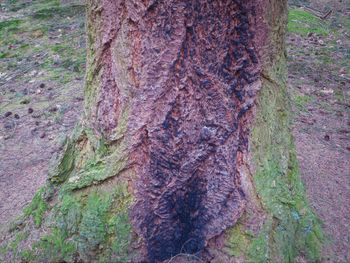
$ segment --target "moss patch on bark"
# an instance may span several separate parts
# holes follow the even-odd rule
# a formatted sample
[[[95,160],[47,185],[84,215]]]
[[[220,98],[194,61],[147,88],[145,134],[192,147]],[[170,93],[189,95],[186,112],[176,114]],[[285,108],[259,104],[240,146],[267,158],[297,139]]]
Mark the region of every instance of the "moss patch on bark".
[[[78,126],[71,138],[65,141],[63,153],[52,163],[55,170],[51,170],[48,184],[37,193],[30,204],[24,209],[24,213],[12,226],[12,236],[2,244],[0,259],[12,258],[29,262],[75,262],[79,259],[88,262],[94,261],[101,262],[122,262],[134,255],[129,252],[132,239],[132,230],[129,217],[129,209],[134,199],[128,190],[127,182],[120,180],[116,183],[103,185],[104,180],[115,176],[124,166],[126,160],[118,162],[115,153],[121,152],[115,147],[111,152],[110,147],[104,141],[95,138],[91,130]],[[39,238],[27,234],[22,239],[17,238],[28,232],[32,225],[39,229]],[[30,248],[24,249],[26,241],[30,240]],[[21,253],[13,253],[15,243],[15,249]]]
[[[307,259],[307,262],[318,262],[323,241],[323,235],[319,220],[310,208],[308,204],[298,168],[295,150],[290,128],[290,116],[288,95],[286,88],[284,59],[272,71],[265,74],[261,91],[258,97],[255,123],[252,130],[251,145],[252,157],[255,168],[253,179],[259,200],[266,213],[267,217],[258,235],[254,235],[248,230],[244,228],[243,224],[238,223],[229,233],[227,244],[229,254],[246,258],[248,262],[294,262],[297,256],[301,256]]]

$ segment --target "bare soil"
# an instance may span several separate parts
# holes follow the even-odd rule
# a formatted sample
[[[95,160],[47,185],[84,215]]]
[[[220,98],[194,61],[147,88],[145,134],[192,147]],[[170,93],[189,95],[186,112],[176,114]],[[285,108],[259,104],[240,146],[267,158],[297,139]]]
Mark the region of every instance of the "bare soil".
[[[84,7],[79,8],[76,3],[68,3],[50,13],[50,10],[56,8],[50,1],[2,1],[0,7],[0,136],[0,229],[17,216],[30,201],[35,193],[45,182],[50,158],[60,149],[60,144],[73,128],[82,112],[84,64],[85,56],[84,15]],[[74,11],[66,15],[67,5],[76,6]]]
[[[350,1],[312,1],[309,6],[324,13],[329,10],[333,10],[333,14],[329,19],[321,22],[330,29],[330,33],[325,36],[309,33],[306,37],[295,34],[288,34],[289,77],[290,89],[294,106],[295,115],[293,128],[301,174],[304,182],[308,197],[312,207],[323,223],[326,239],[326,243],[323,253],[324,258],[323,262],[350,262],[350,76],[349,72],[350,52]]]

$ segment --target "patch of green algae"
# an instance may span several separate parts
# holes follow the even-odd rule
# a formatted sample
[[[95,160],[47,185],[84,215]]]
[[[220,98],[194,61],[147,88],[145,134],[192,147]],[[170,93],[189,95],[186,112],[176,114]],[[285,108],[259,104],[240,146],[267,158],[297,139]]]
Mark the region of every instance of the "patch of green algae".
[[[294,262],[296,257],[300,255],[306,258],[308,262],[319,262],[323,238],[320,222],[308,205],[300,175],[293,141],[290,128],[290,122],[289,101],[285,83],[285,63],[278,63],[279,67],[275,67],[272,71],[275,75],[269,72],[262,82],[263,86],[258,97],[256,116],[252,131],[252,153],[255,170],[253,177],[255,188],[262,206],[267,213],[267,217],[258,235],[254,235],[243,227],[240,223],[230,230],[227,245],[232,256],[244,256],[248,262]]]
[[[88,192],[75,193],[71,192],[60,197],[57,203],[50,212],[50,216],[47,219],[47,225],[49,230],[49,234],[42,236],[40,240],[32,245],[32,249],[22,251],[20,257],[30,262],[74,262],[78,257],[85,262],[97,261],[98,262],[123,262],[128,256],[128,250],[131,240],[131,229],[130,220],[128,214],[129,208],[133,200],[127,189],[127,185],[123,183],[119,183],[112,190],[106,191],[96,188]]]
[[[23,213],[25,218],[32,216],[36,227],[40,227],[43,220],[43,217],[48,208],[47,202],[43,199],[44,188],[41,188],[35,195],[33,198],[32,202],[26,207],[24,209]]]
[[[123,262],[130,257],[128,251],[132,240],[130,219],[128,213],[133,200],[126,183],[120,180],[104,187],[100,185],[104,180],[117,175],[125,166],[126,160],[122,158],[118,161],[117,154],[123,156],[122,144],[112,147],[103,140],[97,139],[90,130],[79,126],[74,131],[72,137],[64,142],[63,153],[57,157],[50,172],[49,183],[36,194],[31,203],[24,211],[24,215],[13,228],[20,235],[25,227],[26,219],[32,216],[35,226],[44,228],[46,234],[41,236],[40,240],[34,243],[30,249],[23,250],[15,256],[26,262],[74,262],[78,259],[88,262],[94,261],[99,262]],[[10,253],[10,247],[7,245],[1,248],[3,254]],[[15,237],[8,244],[24,242],[27,237],[17,242]]]

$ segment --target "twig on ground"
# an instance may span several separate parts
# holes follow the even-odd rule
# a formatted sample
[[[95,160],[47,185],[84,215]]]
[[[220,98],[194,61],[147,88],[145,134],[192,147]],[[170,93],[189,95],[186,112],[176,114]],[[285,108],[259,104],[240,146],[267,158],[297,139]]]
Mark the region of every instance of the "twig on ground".
[[[302,8],[310,13],[314,15],[322,20],[325,20],[329,18],[333,12],[333,10],[329,10],[327,13],[323,13],[323,12],[310,7],[304,6]]]

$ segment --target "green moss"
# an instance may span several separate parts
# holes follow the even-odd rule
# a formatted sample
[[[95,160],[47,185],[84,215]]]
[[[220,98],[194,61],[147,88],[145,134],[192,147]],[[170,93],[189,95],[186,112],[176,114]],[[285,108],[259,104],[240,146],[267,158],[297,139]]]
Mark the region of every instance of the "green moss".
[[[0,247],[0,256],[2,256],[6,254],[10,254],[13,258],[14,257],[18,254],[19,250],[18,248],[19,244],[29,236],[29,233],[26,231],[20,231],[16,233],[12,240],[5,244]]]
[[[309,262],[316,262],[320,257],[320,250],[323,238],[319,222],[309,207],[305,198],[305,193],[299,173],[296,158],[290,127],[289,101],[284,78],[285,74],[285,67],[282,61],[279,67],[275,67],[274,74],[270,73],[268,78],[263,81],[263,87],[259,95],[257,115],[252,134],[252,149],[256,170],[253,178],[258,195],[269,216],[259,236],[251,240],[248,256],[250,262],[293,262],[295,257],[300,254],[307,256]]]
[[[30,4],[29,2],[25,2],[16,0],[7,0],[5,1],[4,1],[7,6],[9,9],[9,10],[14,12],[19,11],[19,10],[24,8]]]
[[[9,53],[5,52],[4,53],[0,52],[0,58],[2,59],[3,58],[7,58],[11,56]]]
[[[126,134],[127,130],[127,126],[129,118],[130,110],[128,105],[126,106],[125,106],[122,112],[121,116],[119,120],[118,125],[116,128],[113,132],[112,140],[117,140],[121,138]]]
[[[60,4],[60,1],[58,0],[45,0],[47,1],[41,0],[37,0],[31,7],[33,11],[34,11],[32,15],[34,19],[43,19],[52,18],[55,14],[55,10],[59,8]]]
[[[61,4],[59,0],[37,0],[27,2],[23,5],[19,2],[6,1],[3,5],[4,9],[21,8],[25,8],[24,13],[23,20],[18,19],[0,22],[0,58],[7,59],[6,65],[0,66],[0,70],[7,71],[24,71],[24,64],[20,64],[13,60],[17,58],[30,61],[30,58],[45,54],[39,64],[30,65],[38,71],[43,71],[46,73],[37,77],[39,81],[47,80],[62,83],[68,83],[78,77],[81,78],[85,67],[85,53],[83,36],[82,31],[84,27],[84,5],[75,3]],[[51,41],[49,37],[53,33],[60,36],[58,45],[65,46],[64,50],[57,47],[57,53],[50,43]],[[15,79],[18,80],[28,81],[28,74],[22,74]],[[60,58],[54,60],[53,57],[59,53]],[[73,26],[78,26],[79,30],[71,30]]]
[[[67,232],[61,230],[57,228],[52,228],[50,234],[41,238],[42,239],[33,246],[36,252],[36,260],[39,260],[41,262],[73,262],[73,255],[76,250],[76,246],[73,242],[68,240]]]
[[[68,6],[60,5],[60,2],[56,0],[52,0],[50,1],[37,1],[41,3],[39,3],[33,6],[33,8],[35,11],[32,16],[36,19],[51,19],[56,16],[63,16],[65,17],[83,13],[85,9],[84,5],[72,5]]]
[[[5,245],[1,245],[0,248],[0,254],[4,255],[7,251],[7,246]]]
[[[9,249],[14,252],[17,250],[19,243],[27,238],[29,234],[28,232],[19,232],[15,235],[15,239],[10,243],[9,242],[8,249]]]
[[[245,231],[243,227],[240,223],[238,223],[229,231],[228,236],[227,244],[228,252],[231,256],[239,257],[244,255],[248,245],[250,242],[250,235],[248,235]]]
[[[91,152],[84,155],[85,160],[79,169],[80,170],[71,174],[69,178],[60,190],[60,193],[84,188],[92,185],[96,185],[112,177],[116,176],[126,167],[127,161],[125,154],[124,147],[122,143],[112,149],[108,146],[103,141],[91,139],[91,141],[89,136],[89,142],[91,142]],[[79,156],[75,158],[79,159]]]
[[[323,232],[321,226],[321,221],[315,215],[308,205],[305,195],[305,191],[300,176],[296,155],[296,151],[294,147],[292,147],[291,152],[290,165],[290,169],[288,175],[290,182],[295,188],[295,203],[292,209],[291,213],[292,221],[295,225],[295,234],[296,250],[301,252],[306,255],[306,256],[310,262],[317,262],[320,258],[320,254],[324,238]]]
[[[107,220],[108,212],[110,208],[112,201],[111,197],[108,195],[101,195],[95,191],[94,193],[90,194],[88,198],[87,203],[82,215],[82,220],[79,226],[79,236],[78,240],[79,248],[80,253],[83,254],[98,250],[100,245],[104,244],[107,238]]]
[[[15,31],[18,30],[18,26],[22,23],[23,23],[23,21],[18,19],[12,19],[14,20],[9,20],[1,21],[0,24],[0,32],[7,31],[7,32],[11,31]]]
[[[286,67],[285,60],[282,56],[279,61],[274,64],[270,70],[265,69],[262,87],[257,99],[257,108],[251,136],[251,152],[254,165],[253,183],[260,202],[266,213],[265,221],[259,233],[255,235],[247,234],[244,225],[238,223],[229,235],[227,243],[230,255],[243,256],[249,262],[294,262],[295,258],[300,255],[306,258],[307,262],[319,262],[323,240],[323,236],[319,221],[308,205],[298,167],[295,148],[290,129],[291,119],[289,95],[286,88]],[[305,107],[311,97],[300,97],[300,107]],[[240,245],[244,244],[245,248]]]
[[[103,139],[103,138],[99,140],[98,143],[97,147],[97,151],[96,151],[99,156],[104,157],[110,154],[111,154],[110,148],[105,139]]]
[[[50,48],[53,52],[57,53],[61,53],[60,54],[64,52],[66,52],[71,48],[67,45],[63,44],[59,43],[61,44],[57,44],[50,47],[52,48]]]
[[[20,257],[23,263],[24,262],[30,262],[34,261],[35,257],[35,254],[30,250],[24,250],[20,252]]]
[[[301,9],[292,9],[289,11],[288,26],[288,31],[291,33],[295,33],[304,36],[311,32],[319,35],[323,35],[325,36],[329,34],[329,30],[328,25],[317,17],[310,13]]]
[[[35,195],[32,201],[24,210],[24,216],[27,217],[32,216],[36,227],[40,227],[43,219],[43,217],[48,208],[48,203],[44,200],[43,196],[45,189],[41,188]]]
[[[128,215],[128,210],[132,200],[125,184],[119,184],[113,192],[92,191],[87,198],[86,205],[82,211],[82,219],[79,225],[78,244],[80,254],[84,256],[88,260],[94,257],[98,254],[110,259],[112,256],[120,260],[125,259],[128,255],[127,250],[131,241],[131,227]]]
[[[293,97],[293,104],[296,106],[299,111],[307,111],[306,106],[312,101],[312,97],[305,95],[297,95]]]
[[[247,248],[248,248],[247,256],[248,260],[248,262],[271,262],[272,261],[270,255],[270,249],[271,249],[269,245],[271,243],[270,239],[271,237],[270,235],[272,227],[272,221],[271,219],[267,219],[262,229],[259,234],[256,238],[251,239],[251,242]]]
[[[78,232],[78,227],[81,220],[82,214],[82,210],[83,204],[80,197],[78,197],[72,194],[67,194],[61,199],[58,205],[53,213],[54,215],[54,220],[57,228],[61,229],[65,231],[70,235],[77,234]]]
[[[55,184],[62,183],[66,180],[72,171],[74,167],[75,157],[75,145],[68,138],[67,140],[64,144],[64,148],[63,150],[55,160],[54,158],[51,164],[50,163],[50,168],[48,174],[49,179],[51,183]]]
[[[115,200],[114,206],[114,210],[111,217],[108,222],[108,226],[109,232],[111,236],[111,246],[114,254],[118,261],[125,261],[128,255],[128,251],[131,241],[131,236],[132,230],[128,214],[129,210],[129,207],[133,201],[132,197],[128,192],[126,184],[121,184],[116,188],[114,200]]]
[[[58,201],[46,221],[46,225],[50,234],[43,236],[38,242],[33,245],[33,249],[23,251],[19,256],[24,260],[30,262],[34,261],[47,262],[74,262],[74,257],[78,255],[82,259],[87,262],[95,261],[100,262],[124,262],[129,256],[128,251],[131,241],[131,227],[128,215],[129,208],[133,200],[127,189],[127,184],[120,182],[114,189],[104,190],[101,188],[94,188],[84,193],[83,192],[77,193],[67,192]],[[26,237],[18,238],[3,250],[14,249],[20,241],[25,239]]]
[[[347,98],[344,93],[346,93],[342,91],[344,90],[336,89],[334,91],[334,97],[339,101],[344,101],[344,103],[347,99]]]
[[[77,189],[86,188],[84,187],[90,186],[104,180],[108,178],[108,177],[105,172],[105,166],[104,161],[100,160],[90,160],[83,166],[79,172],[76,173],[71,177],[69,179],[62,188],[61,192],[69,191]]]

